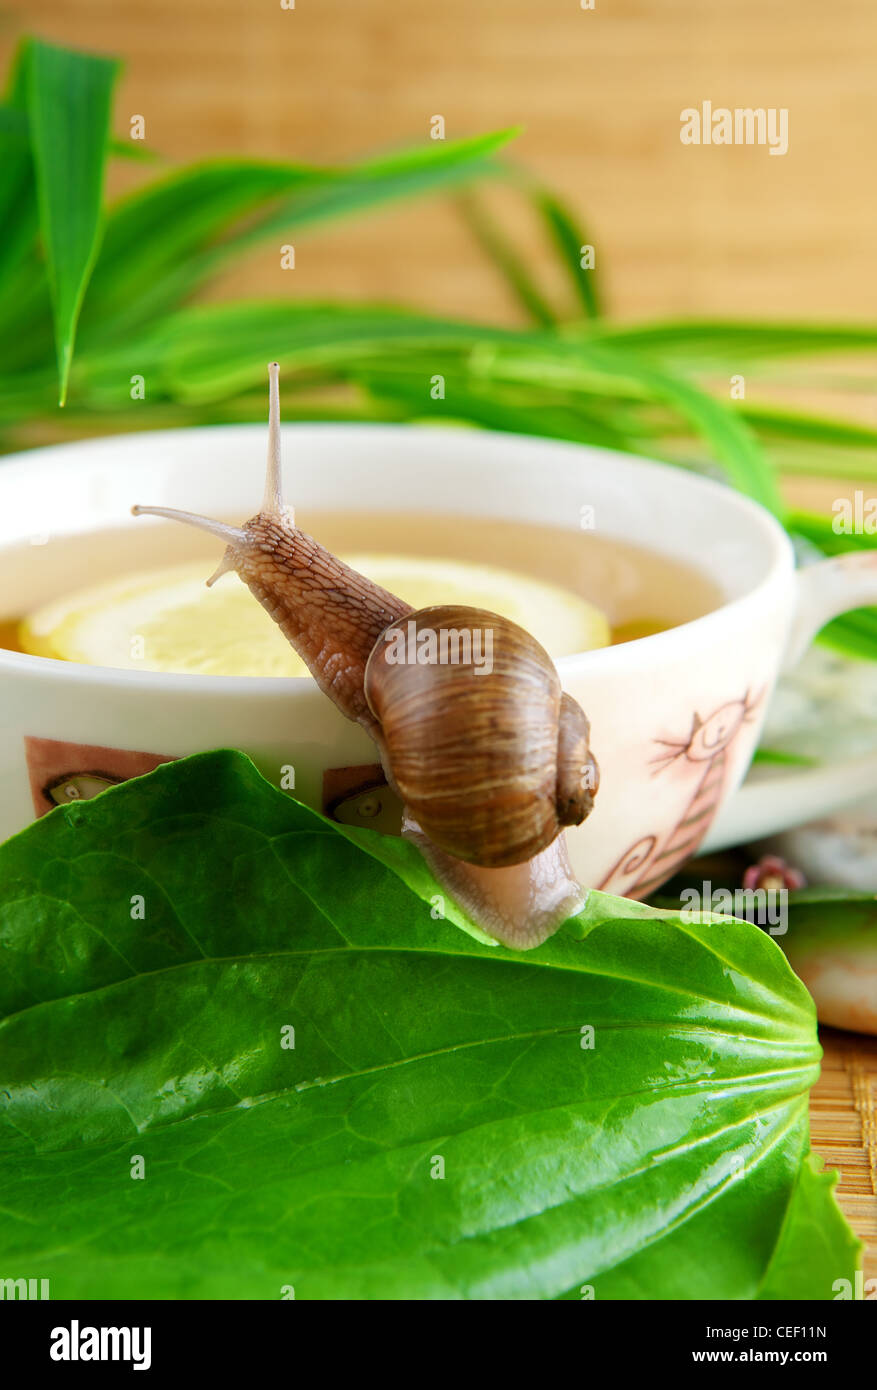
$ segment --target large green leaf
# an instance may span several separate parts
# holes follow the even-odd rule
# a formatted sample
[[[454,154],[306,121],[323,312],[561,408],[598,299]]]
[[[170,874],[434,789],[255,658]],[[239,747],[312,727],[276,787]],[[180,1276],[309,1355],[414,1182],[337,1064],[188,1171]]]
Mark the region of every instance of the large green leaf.
[[[119,65],[114,61],[34,40],[27,48],[29,129],[35,169],[40,224],[52,294],[61,405],[65,399],[78,317],[98,246],[113,89]]]
[[[830,1298],[833,1279],[852,1278],[858,1247],[808,1156],[807,1094],[820,1060],[811,1002],[773,941],[746,923],[685,925],[678,916],[593,892],[584,913],[547,944],[524,956],[479,942],[432,914],[424,899],[436,886],[400,863],[413,849],[396,844],[391,872],[378,837],[364,833],[364,852],[337,828],[268,786],[241,754],[214,753],[171,764],[88,802],[61,807],[0,849],[0,934],[4,1020],[0,1027],[0,1265],[50,1278],[53,1297],[276,1298],[291,1284],[298,1298],[544,1299],[580,1296],[587,1285],[601,1298]],[[287,1027],[294,1027],[294,1050],[281,1045]]]

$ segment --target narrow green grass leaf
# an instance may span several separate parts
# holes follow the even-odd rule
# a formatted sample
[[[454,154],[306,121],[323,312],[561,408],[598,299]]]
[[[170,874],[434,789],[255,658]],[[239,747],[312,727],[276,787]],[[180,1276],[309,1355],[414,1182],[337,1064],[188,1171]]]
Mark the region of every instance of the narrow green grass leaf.
[[[113,137],[109,142],[109,153],[114,156],[139,162],[150,163],[157,161],[160,157],[156,152],[152,150],[142,142],[129,139],[122,139]]]
[[[495,151],[516,133],[513,129],[462,140],[418,147],[387,157],[332,171],[332,178],[299,188],[291,196],[244,226],[235,229],[231,238],[223,243],[220,254],[237,253],[276,233],[287,237],[326,221],[372,211],[398,199],[435,193],[458,187],[474,179],[499,175],[500,167],[492,158]],[[208,263],[207,272],[215,268]]]
[[[332,177],[330,173],[302,165],[240,160],[216,160],[178,170],[125,197],[111,210],[82,318],[82,342],[104,344],[113,334],[128,333],[133,327],[156,321],[200,289],[208,272],[231,248],[220,249],[234,225],[299,187]]]
[[[603,311],[596,268],[588,270],[581,265],[583,249],[591,243],[585,230],[575,222],[572,216],[559,200],[547,192],[542,192],[535,197],[535,204],[560,255],[561,263],[568,273],[570,281],[587,318],[593,320],[601,317]]]
[[[852,420],[845,420],[793,410],[785,406],[757,403],[740,402],[738,412],[761,435],[818,444],[826,444],[844,447],[866,447],[877,448],[877,428]]]
[[[754,765],[769,765],[803,767],[817,766],[817,759],[773,749],[760,747],[756,751],[752,760]]]
[[[484,252],[503,277],[515,298],[534,322],[544,327],[556,324],[556,316],[538,288],[529,270],[480,200],[471,195],[464,195],[457,199],[458,207],[470,231]]]
[[[744,361],[808,354],[815,355],[834,351],[869,350],[877,347],[877,326],[850,324],[774,323],[758,321],[710,320],[678,320],[619,325],[603,324],[596,329],[602,340],[615,346],[635,349],[638,354],[664,358],[680,357],[705,371],[716,364],[738,370]]]
[[[801,536],[828,556],[836,556],[856,551],[877,549],[877,535],[858,532],[847,534],[835,528],[836,516],[819,515],[803,510],[792,510],[787,517],[787,525],[791,534]],[[877,660],[877,608],[870,607],[853,611],[834,620],[821,631],[817,641],[844,655],[860,659]]]
[[[857,448],[841,449],[836,445],[815,446],[803,441],[778,441],[774,439],[765,441],[771,460],[778,474],[789,477],[812,477],[823,479],[834,477],[845,480],[873,484],[877,471],[877,456],[874,452]]]
[[[310,226],[399,199],[441,190],[488,171],[492,154],[514,134],[509,130],[459,141],[437,142],[348,168],[334,168],[253,160],[213,160],[178,170],[123,199],[111,212],[83,317],[83,340],[103,342],[112,334],[126,334],[135,326],[152,321],[186,302],[226,260],[276,233],[287,242]]]
[[[357,369],[351,374],[375,399],[395,401],[406,407],[405,417],[429,424],[458,421],[497,431],[576,441],[614,449],[624,449],[625,438],[593,413],[582,408],[572,409],[555,402],[528,403],[517,393],[491,388],[467,378],[464,366],[454,363],[446,367],[439,357],[428,363],[415,360],[408,372],[403,372],[400,366],[388,371],[383,367]],[[429,390],[433,366],[445,379],[445,396],[439,401],[432,399]]]
[[[0,110],[0,222],[4,232],[0,240],[0,291],[5,292],[10,278],[30,252],[32,261],[37,232],[37,208],[32,155],[30,150],[26,104],[27,73],[26,47],[21,45],[14,56],[5,103]]]
[[[833,620],[820,633],[816,641],[845,656],[862,660],[877,660],[877,608],[869,608],[856,611]]]
[[[544,333],[515,331],[451,321],[381,306],[298,303],[212,305],[181,312],[164,327],[167,349],[163,370],[173,392],[192,399],[219,396],[251,384],[267,352],[291,370],[322,364],[358,371],[370,356],[377,361],[401,342],[426,349],[454,347],[468,359],[469,371],[481,381],[528,382],[545,391],[558,387],[572,393],[577,390],[667,404],[711,444],[734,484],[777,512],[781,504],[771,470],[750,432],[734,412],[690,384],[630,355]]]
[[[454,353],[470,393],[477,384],[480,415],[489,409],[489,391],[503,388],[508,396],[523,384],[544,394],[560,389],[570,404],[578,395],[584,400],[583,419],[594,402],[620,401],[626,413],[631,402],[670,408],[689,430],[703,438],[733,484],[778,514],[783,508],[770,466],[747,427],[732,410],[685,381],[629,354],[535,330],[518,332],[452,321],[382,306],[274,302],[199,306],[179,312],[136,343],[141,360],[154,360],[163,389],[178,400],[200,405],[252,387],[262,374],[264,361],[276,358],[287,373],[318,370],[334,380],[348,380],[378,368],[384,359],[398,355],[400,345],[423,354],[425,384],[437,369],[436,357]],[[117,348],[112,348],[111,365],[117,380],[125,378]],[[611,414],[603,414],[604,430],[613,431]]]
[[[792,509],[787,518],[790,532],[801,535],[828,554],[832,555],[844,553],[852,549],[865,550],[877,548],[877,534],[867,534],[863,531],[846,534],[836,527],[836,517],[814,513],[804,510]]]
[[[28,112],[35,169],[40,226],[51,284],[59,381],[59,404],[64,404],[78,318],[88,280],[97,254],[110,121],[112,89],[120,66],[114,61],[34,40],[27,49],[28,83]]]
[[[680,376],[656,369],[636,356],[618,353],[618,367],[643,384],[658,398],[672,405],[712,447],[730,482],[740,490],[778,516],[782,515],[784,507],[772,467],[746,424],[727,406],[717,401]]]
[[[740,402],[738,411],[769,450],[772,461],[778,473],[793,476],[811,476],[877,483],[877,429],[858,421],[818,415],[763,403],[751,404]]]
[[[203,400],[220,397],[254,384],[264,372],[264,362],[275,356],[287,372],[323,367],[342,377],[390,353],[421,347],[426,351],[456,349],[464,355],[481,343],[491,345],[500,340],[514,341],[514,333],[445,320],[385,306],[272,301],[200,306],[182,311],[166,322],[156,342],[161,359],[161,372],[171,391],[182,399]]]

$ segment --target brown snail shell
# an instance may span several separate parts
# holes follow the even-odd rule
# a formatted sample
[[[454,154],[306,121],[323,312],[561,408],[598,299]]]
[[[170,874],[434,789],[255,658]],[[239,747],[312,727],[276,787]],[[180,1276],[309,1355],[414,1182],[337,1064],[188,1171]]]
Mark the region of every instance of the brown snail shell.
[[[375,644],[366,666],[364,688],[369,707],[379,723],[387,770],[410,814],[433,843],[462,861],[492,868],[527,862],[553,841],[564,826],[580,824],[592,808],[598,774],[588,748],[589,723],[580,706],[562,691],[554,665],[542,646],[523,628],[494,612],[456,605],[438,605],[419,610],[390,625]],[[449,634],[444,653],[464,657],[463,640],[469,640],[470,660],[425,660],[431,635]],[[490,648],[490,668],[470,658],[473,650],[484,654]]]

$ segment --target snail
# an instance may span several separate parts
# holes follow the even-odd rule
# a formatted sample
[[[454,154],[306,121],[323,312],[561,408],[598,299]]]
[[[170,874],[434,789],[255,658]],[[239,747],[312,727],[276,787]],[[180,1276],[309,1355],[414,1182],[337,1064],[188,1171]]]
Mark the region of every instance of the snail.
[[[348,719],[359,723],[376,743],[387,780],[404,805],[403,835],[417,845],[436,878],[476,924],[497,940],[522,950],[539,944],[584,903],[584,891],[573,876],[562,831],[589,815],[598,783],[598,769],[589,749],[589,722],[581,708],[562,688],[551,658],[531,635],[511,621],[482,609],[442,604],[417,611],[342,562],[296,526],[293,509],[283,503],[281,479],[278,364],[269,365],[270,390],[268,467],[261,511],[241,528],[166,507],[134,506],[132,512],[178,520],[206,530],[226,543],[225,553],[208,586],[229,570],[236,571],[308,666],[320,688]]]

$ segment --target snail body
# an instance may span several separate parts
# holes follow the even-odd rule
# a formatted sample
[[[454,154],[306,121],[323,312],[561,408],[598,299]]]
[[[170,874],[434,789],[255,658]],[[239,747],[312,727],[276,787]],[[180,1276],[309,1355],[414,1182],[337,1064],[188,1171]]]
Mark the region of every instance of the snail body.
[[[319,686],[346,717],[359,723],[376,743],[387,779],[405,806],[403,834],[418,846],[436,877],[476,922],[497,939],[519,948],[536,945],[582,905],[583,891],[571,872],[562,829],[581,822],[591,810],[599,776],[588,746],[589,723],[579,705],[563,692],[551,658],[528,632],[497,614],[453,604],[417,610],[349,567],[295,525],[292,509],[283,504],[280,475],[278,367],[271,363],[268,468],[263,508],[241,528],[164,507],[135,507],[132,511],[180,520],[208,531],[227,542],[224,557],[208,584],[235,569],[308,666]]]

